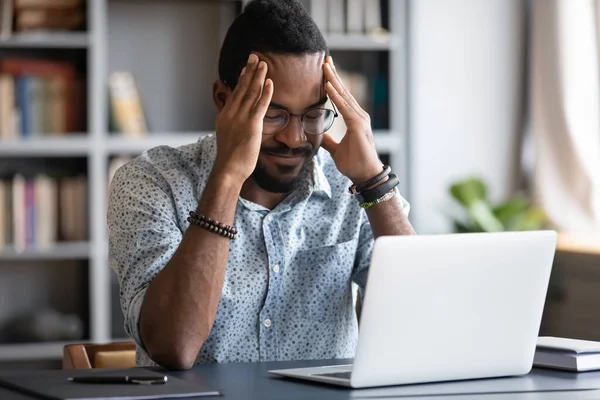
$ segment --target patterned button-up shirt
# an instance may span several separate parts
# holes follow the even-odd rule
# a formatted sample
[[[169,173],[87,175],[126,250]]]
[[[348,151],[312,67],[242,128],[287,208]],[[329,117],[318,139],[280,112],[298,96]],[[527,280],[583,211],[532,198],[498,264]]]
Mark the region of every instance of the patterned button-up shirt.
[[[352,281],[364,290],[373,242],[373,236],[366,214],[347,190],[351,182],[339,173],[328,153],[321,148],[311,162],[309,177],[281,203],[271,210],[239,197],[234,222],[239,234],[231,243],[223,288],[214,324],[197,357],[197,362],[246,362],[283,360],[349,358],[354,356],[358,330],[353,302]],[[214,135],[203,137],[196,143],[177,148],[162,146],[150,150],[118,170],[111,183],[108,217],[110,266],[119,278],[121,307],[125,317],[125,330],[137,343],[137,365],[155,365],[143,347],[138,326],[142,302],[147,286],[172,257],[189,225],[186,219],[190,210],[195,210],[210,173],[216,154],[216,141]],[[395,201],[401,202],[404,212],[408,213],[408,204],[400,195]]]

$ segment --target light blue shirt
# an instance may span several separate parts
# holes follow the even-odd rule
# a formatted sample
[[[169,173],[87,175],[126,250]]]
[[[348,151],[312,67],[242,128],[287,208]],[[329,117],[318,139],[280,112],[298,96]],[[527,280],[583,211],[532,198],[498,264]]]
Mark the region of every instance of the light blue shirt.
[[[338,171],[328,153],[321,148],[311,162],[309,178],[276,207],[270,210],[242,198],[238,199],[234,223],[239,233],[231,245],[221,298],[213,327],[197,358],[197,363],[218,362],[245,362],[310,359],[354,358],[358,329],[352,294],[352,280],[364,290],[373,242],[372,231],[365,213],[347,190],[351,182]],[[141,342],[138,326],[142,302],[147,286],[172,257],[189,225],[187,217],[190,210],[195,210],[210,173],[216,154],[215,135],[209,135],[192,144],[175,149],[164,146],[151,149],[117,171],[111,184],[108,214],[110,266],[119,278],[121,307],[125,317],[125,331],[138,343],[137,365],[156,365],[149,357]],[[399,196],[404,212],[408,214],[409,204]]]

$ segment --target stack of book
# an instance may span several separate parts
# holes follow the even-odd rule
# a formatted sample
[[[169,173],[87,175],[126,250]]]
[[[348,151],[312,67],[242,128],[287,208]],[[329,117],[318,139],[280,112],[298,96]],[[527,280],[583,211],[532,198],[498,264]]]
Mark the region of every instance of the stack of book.
[[[538,338],[534,360],[534,366],[544,368],[548,368],[578,372],[600,370],[600,342],[570,338],[546,336],[542,336]]]
[[[50,247],[58,241],[82,241],[88,239],[87,208],[87,177],[64,177],[58,179],[43,175],[28,177],[18,174],[10,180],[0,180],[0,251],[6,246],[11,245],[18,253],[27,249],[41,249]]]
[[[313,0],[311,3],[311,15],[318,26],[323,33],[338,34],[361,34],[374,35],[388,33],[383,29],[382,18],[382,9],[380,0]]]
[[[85,12],[83,0],[0,0],[0,39],[7,39],[14,32],[37,32],[41,31],[45,32],[68,31],[79,30],[85,28]]]
[[[28,58],[5,58],[0,60],[0,138],[8,138],[27,137],[37,135],[61,135],[80,131],[82,127],[80,107],[82,103],[82,86],[76,74],[75,66],[68,62]]]

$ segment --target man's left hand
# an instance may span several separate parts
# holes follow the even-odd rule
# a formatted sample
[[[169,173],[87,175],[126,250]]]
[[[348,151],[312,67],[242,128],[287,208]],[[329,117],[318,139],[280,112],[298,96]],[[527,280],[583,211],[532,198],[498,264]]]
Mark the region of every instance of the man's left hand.
[[[340,172],[350,179],[355,184],[360,184],[378,175],[382,170],[382,165],[375,148],[370,117],[360,106],[356,100],[342,82],[336,70],[331,57],[328,56],[323,66],[326,83],[325,88],[328,95],[343,117],[347,127],[347,132],[339,144],[328,132],[323,135],[322,147],[326,149],[331,154],[336,166]]]

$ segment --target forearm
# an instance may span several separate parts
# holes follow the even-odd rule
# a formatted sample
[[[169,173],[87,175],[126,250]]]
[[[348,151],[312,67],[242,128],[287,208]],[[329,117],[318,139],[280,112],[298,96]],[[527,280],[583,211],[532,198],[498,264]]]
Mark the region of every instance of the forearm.
[[[400,202],[395,197],[384,202],[380,203],[368,208],[366,212],[369,220],[374,237],[396,235],[413,235],[415,232],[407,217],[403,211]]]
[[[176,369],[185,369],[192,366],[202,345],[207,338],[214,322],[219,302],[227,264],[230,243],[229,239],[192,224],[186,231],[178,248],[169,262],[150,284],[145,294],[140,317],[140,335],[151,358],[163,366]],[[235,211],[241,185],[228,179],[216,176],[209,178],[197,208],[197,212],[228,225],[233,225]]]

